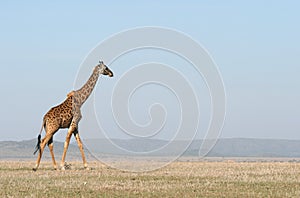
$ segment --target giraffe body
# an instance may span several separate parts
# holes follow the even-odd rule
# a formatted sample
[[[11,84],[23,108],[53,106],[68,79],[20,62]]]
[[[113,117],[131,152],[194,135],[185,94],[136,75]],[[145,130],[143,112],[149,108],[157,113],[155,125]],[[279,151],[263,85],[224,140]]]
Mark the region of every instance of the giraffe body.
[[[67,97],[67,98],[64,102],[59,105],[52,108],[46,113],[43,119],[44,125],[45,123],[44,127],[47,129],[56,131],[60,128],[69,128],[73,118],[73,95],[71,95]]]
[[[53,135],[61,128],[68,128],[68,132],[65,140],[64,149],[60,166],[63,170],[64,168],[66,154],[72,133],[75,137],[82,156],[84,167],[87,168],[87,163],[85,157],[81,140],[79,135],[78,126],[80,120],[82,116],[80,108],[87,99],[92,92],[94,88],[100,74],[105,75],[113,76],[112,72],[103,62],[99,62],[99,64],[95,67],[93,72],[89,79],[83,86],[83,87],[76,91],[72,91],[66,95],[67,97],[64,102],[50,109],[45,115],[43,119],[43,125],[39,135],[38,140],[37,148],[35,152],[39,151],[39,153],[34,171],[36,171],[39,166],[43,151],[47,143],[49,148],[53,163],[54,169],[58,169],[56,163],[53,150]],[[46,133],[45,137],[40,141],[41,134],[43,127]]]

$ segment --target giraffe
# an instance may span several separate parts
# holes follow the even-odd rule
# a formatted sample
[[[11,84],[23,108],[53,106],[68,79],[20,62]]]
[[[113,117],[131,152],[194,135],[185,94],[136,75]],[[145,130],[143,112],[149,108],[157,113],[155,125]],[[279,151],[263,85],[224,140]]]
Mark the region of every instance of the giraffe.
[[[79,135],[78,126],[80,120],[82,116],[81,113],[81,107],[88,98],[92,92],[101,73],[103,75],[108,75],[109,77],[113,77],[113,72],[101,61],[98,62],[100,63],[96,65],[91,75],[86,83],[79,89],[71,92],[67,94],[67,97],[64,102],[52,108],[44,115],[42,127],[38,136],[38,142],[34,154],[39,151],[35,167],[32,169],[35,171],[38,169],[43,152],[46,145],[47,144],[49,148],[52,159],[54,169],[56,170],[57,166],[54,155],[53,148],[53,135],[61,128],[68,128],[66,139],[64,145],[64,149],[60,165],[60,169],[64,170],[64,167],[66,154],[72,134],[75,136],[77,143],[81,153],[84,167],[87,169],[87,164],[86,159],[84,154],[82,142]],[[41,141],[41,134],[44,128],[45,130],[45,136]]]

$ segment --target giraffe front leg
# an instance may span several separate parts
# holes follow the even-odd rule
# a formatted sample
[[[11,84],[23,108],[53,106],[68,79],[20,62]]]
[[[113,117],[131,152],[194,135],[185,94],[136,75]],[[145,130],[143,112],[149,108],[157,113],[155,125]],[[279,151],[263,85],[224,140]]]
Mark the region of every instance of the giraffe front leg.
[[[79,135],[79,134],[78,130],[75,134],[74,132],[74,135],[76,139],[77,143],[81,153],[84,167],[86,169],[88,169],[88,167],[85,156],[82,143]]]
[[[69,144],[72,134],[73,133],[75,129],[72,127],[70,127],[68,131],[64,145],[64,149],[61,162],[60,165],[61,170],[65,170],[65,166],[64,168],[65,163],[65,159],[67,151]]]

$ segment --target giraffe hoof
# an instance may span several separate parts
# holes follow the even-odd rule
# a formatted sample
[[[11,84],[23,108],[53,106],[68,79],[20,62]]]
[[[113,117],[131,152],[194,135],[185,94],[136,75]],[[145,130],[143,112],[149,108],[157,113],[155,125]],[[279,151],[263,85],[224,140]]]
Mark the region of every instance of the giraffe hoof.
[[[37,171],[37,168],[32,168],[33,171]]]

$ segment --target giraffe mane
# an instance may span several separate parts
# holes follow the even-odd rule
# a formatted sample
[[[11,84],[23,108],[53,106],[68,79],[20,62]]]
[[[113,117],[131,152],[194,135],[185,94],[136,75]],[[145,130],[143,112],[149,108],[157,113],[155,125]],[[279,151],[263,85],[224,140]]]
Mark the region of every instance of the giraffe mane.
[[[74,95],[75,91],[72,91],[68,93],[67,96],[68,97],[70,97]]]

